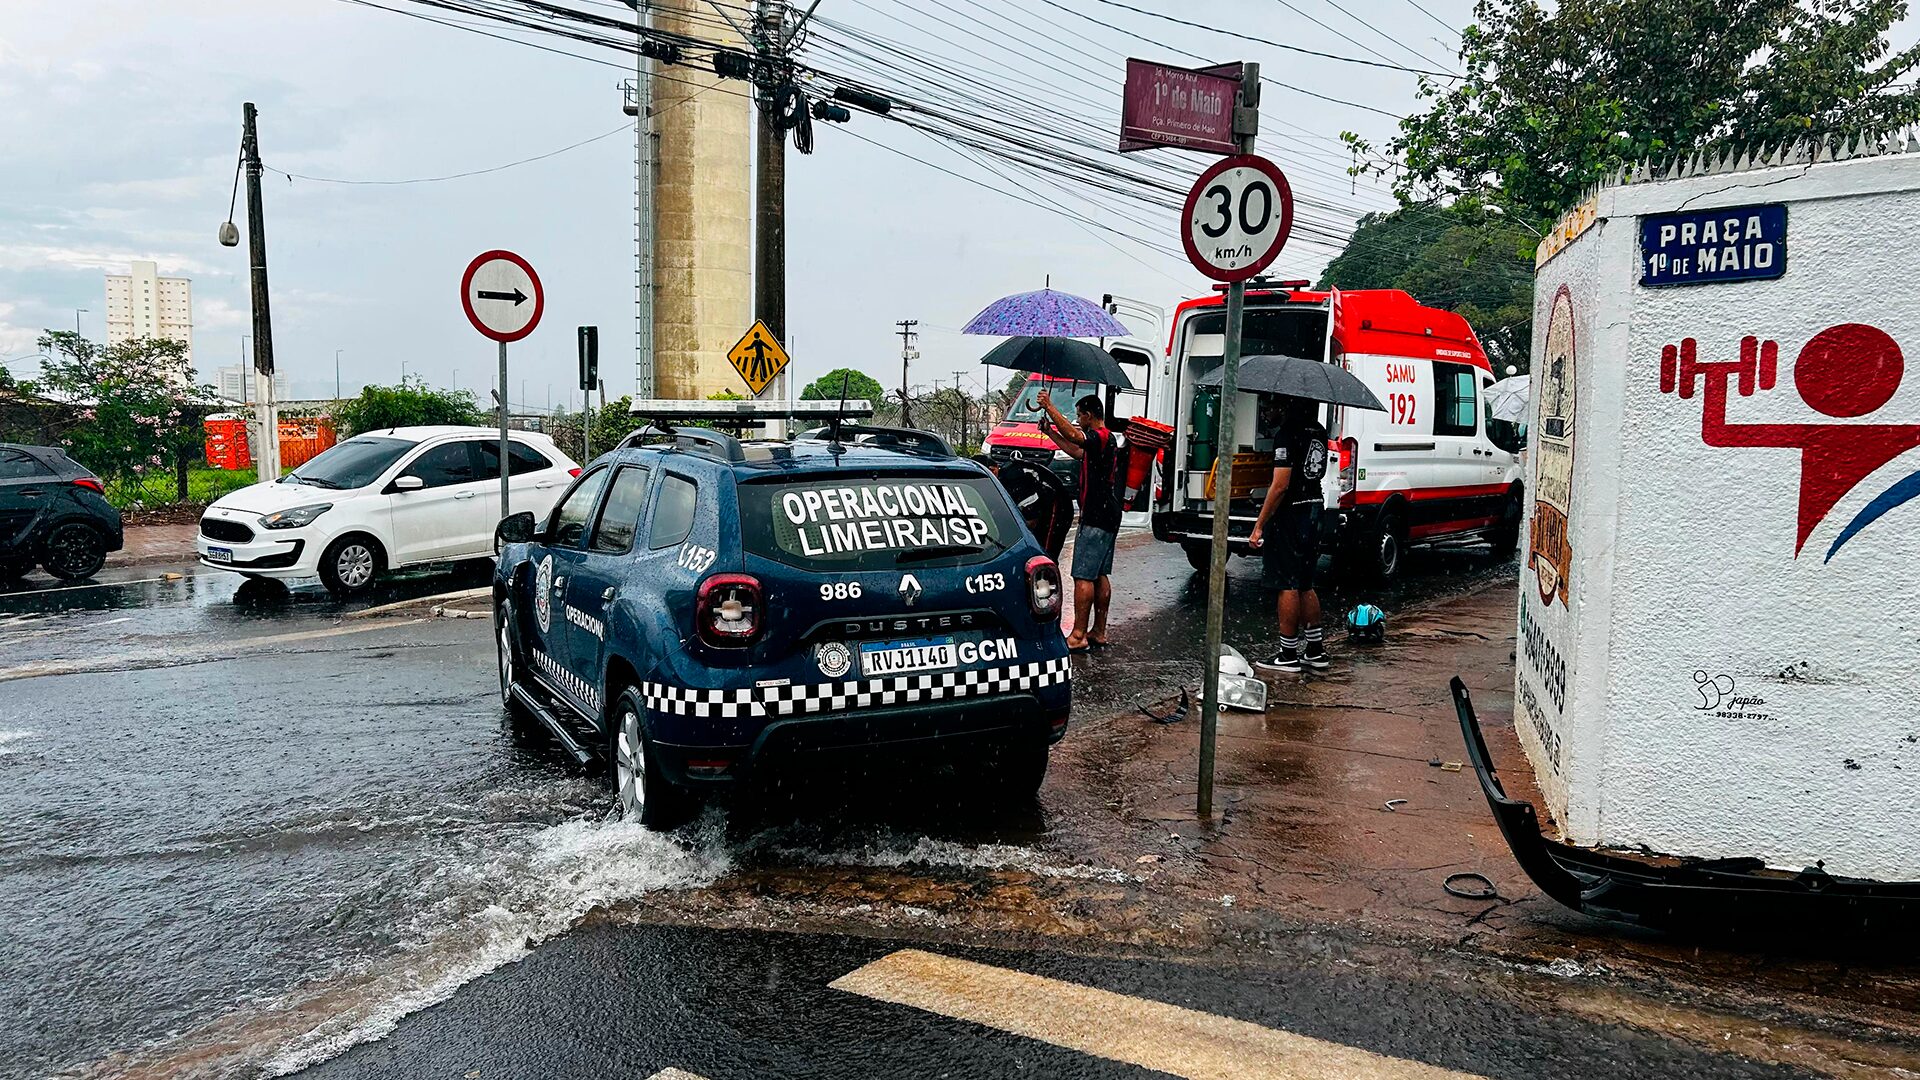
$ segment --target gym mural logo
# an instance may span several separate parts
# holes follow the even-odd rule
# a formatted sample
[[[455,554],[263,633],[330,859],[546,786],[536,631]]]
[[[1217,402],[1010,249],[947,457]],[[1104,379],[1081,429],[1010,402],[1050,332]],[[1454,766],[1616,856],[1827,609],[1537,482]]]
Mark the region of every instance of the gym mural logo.
[[[1795,559],[1814,530],[1837,503],[1875,471],[1920,444],[1920,424],[1865,423],[1729,424],[1726,418],[1730,382],[1743,398],[1775,388],[1780,344],[1749,335],[1740,340],[1738,360],[1699,360],[1696,338],[1663,346],[1660,368],[1660,392],[1690,400],[1704,384],[1701,438],[1708,446],[1798,449],[1801,455]],[[1904,359],[1900,347],[1888,333],[1869,325],[1848,322],[1822,330],[1802,347],[1792,369],[1795,391],[1808,406],[1828,417],[1847,421],[1877,411],[1891,400],[1904,378]],[[1920,496],[1920,472],[1914,472],[1877,495],[1841,529],[1825,553],[1826,562],[1861,531],[1897,507]]]
[[[1544,351],[1534,368],[1537,381],[1536,499],[1529,541],[1529,564],[1534,571],[1542,601],[1550,606],[1556,597],[1567,607],[1572,554],[1568,534],[1572,482],[1575,424],[1576,372],[1575,312],[1570,289],[1563,284],[1555,295],[1546,330]]]

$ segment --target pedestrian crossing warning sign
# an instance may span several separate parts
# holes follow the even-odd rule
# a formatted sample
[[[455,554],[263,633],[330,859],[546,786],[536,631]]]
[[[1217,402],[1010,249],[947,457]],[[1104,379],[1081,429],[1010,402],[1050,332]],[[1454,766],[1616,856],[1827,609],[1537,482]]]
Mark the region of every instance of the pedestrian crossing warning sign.
[[[788,364],[790,358],[763,321],[757,321],[754,325],[729,352],[729,360],[754,394],[759,395]]]

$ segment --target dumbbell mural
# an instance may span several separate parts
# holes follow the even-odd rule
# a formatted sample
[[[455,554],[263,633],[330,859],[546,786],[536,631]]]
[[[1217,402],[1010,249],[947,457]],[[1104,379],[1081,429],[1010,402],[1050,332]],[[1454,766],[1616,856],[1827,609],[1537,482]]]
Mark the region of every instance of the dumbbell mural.
[[[1737,360],[1699,360],[1697,340],[1690,337],[1663,347],[1660,368],[1660,392],[1690,399],[1703,384],[1702,437],[1707,446],[1800,449],[1801,458],[1796,559],[1811,533],[1839,501],[1875,471],[1920,444],[1920,423],[1729,424],[1726,415],[1730,381],[1742,397],[1775,388],[1780,344],[1750,336],[1741,338]],[[1793,366],[1793,385],[1805,404],[1827,416],[1847,421],[1876,411],[1891,400],[1904,378],[1904,358],[1898,343],[1884,331],[1870,325],[1849,322],[1822,330],[1802,347]],[[1825,562],[1862,529],[1901,504],[1920,497],[1920,471],[1899,480],[1868,503],[1840,532],[1826,553]]]

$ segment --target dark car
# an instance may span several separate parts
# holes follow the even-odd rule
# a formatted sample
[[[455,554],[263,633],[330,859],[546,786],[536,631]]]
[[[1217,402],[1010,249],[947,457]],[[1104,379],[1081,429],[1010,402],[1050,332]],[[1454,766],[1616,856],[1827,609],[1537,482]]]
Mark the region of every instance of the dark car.
[[[88,578],[100,570],[108,553],[123,547],[122,515],[104,498],[101,479],[56,448],[0,443],[0,582],[13,581],[27,574],[36,563],[58,579],[73,580]]]
[[[635,438],[591,464],[538,527],[528,513],[504,520],[494,590],[501,689],[508,711],[540,720],[581,763],[600,762],[629,816],[658,829],[684,821],[701,797],[756,776],[836,760],[897,759],[903,769],[961,767],[1002,799],[1031,800],[1069,717],[1071,668],[1059,620],[1061,577],[991,474],[926,432],[850,427],[829,438],[744,442],[695,428],[650,446]]]

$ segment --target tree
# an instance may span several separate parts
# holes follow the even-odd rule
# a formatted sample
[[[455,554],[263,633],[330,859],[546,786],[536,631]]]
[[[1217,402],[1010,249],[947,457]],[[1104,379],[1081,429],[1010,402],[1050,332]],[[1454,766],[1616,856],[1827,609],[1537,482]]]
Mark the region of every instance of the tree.
[[[50,331],[37,342],[46,355],[35,390],[75,409],[74,423],[60,442],[72,457],[108,480],[139,480],[172,472],[179,454],[199,449],[204,438],[200,417],[215,394],[213,386],[194,384],[185,343],[169,339],[145,338],[125,341],[103,347],[70,331]]]
[[[1647,158],[1667,158],[1712,145],[1773,144],[1800,137],[1878,135],[1920,119],[1920,89],[1904,77],[1920,66],[1920,44],[1892,53],[1886,31],[1906,16],[1906,0],[1563,0],[1549,10],[1536,0],[1480,0],[1460,51],[1466,77],[1448,86],[1423,79],[1418,93],[1431,107],[1404,120],[1387,149],[1396,160],[1396,192],[1407,203],[1479,197],[1544,227],[1612,169]],[[1360,154],[1373,155],[1370,144],[1348,132],[1345,138]]]
[[[838,368],[817,379],[804,388],[799,395],[801,400],[815,400],[838,401],[843,397],[843,379],[845,387],[844,396],[847,400],[865,400],[877,406],[884,402],[886,394],[881,384],[875,379],[861,371],[850,368]]]
[[[1487,215],[1476,203],[1461,201],[1445,208],[1426,203],[1363,218],[1345,250],[1327,265],[1320,288],[1363,289],[1391,288],[1404,290],[1424,304],[1460,313],[1474,328],[1497,372],[1510,365],[1526,371],[1531,330],[1534,236],[1522,226]]]
[[[393,427],[423,425],[478,425],[485,420],[471,391],[430,389],[417,379],[405,379],[396,386],[365,386],[358,397],[334,403],[331,417],[344,436]]]
[[[1478,204],[1464,200],[1447,207],[1424,203],[1362,218],[1344,251],[1327,265],[1319,288],[1406,290],[1422,303],[1462,314],[1474,328],[1497,371],[1511,365],[1526,371],[1531,330],[1534,236],[1522,226],[1486,214]]]

